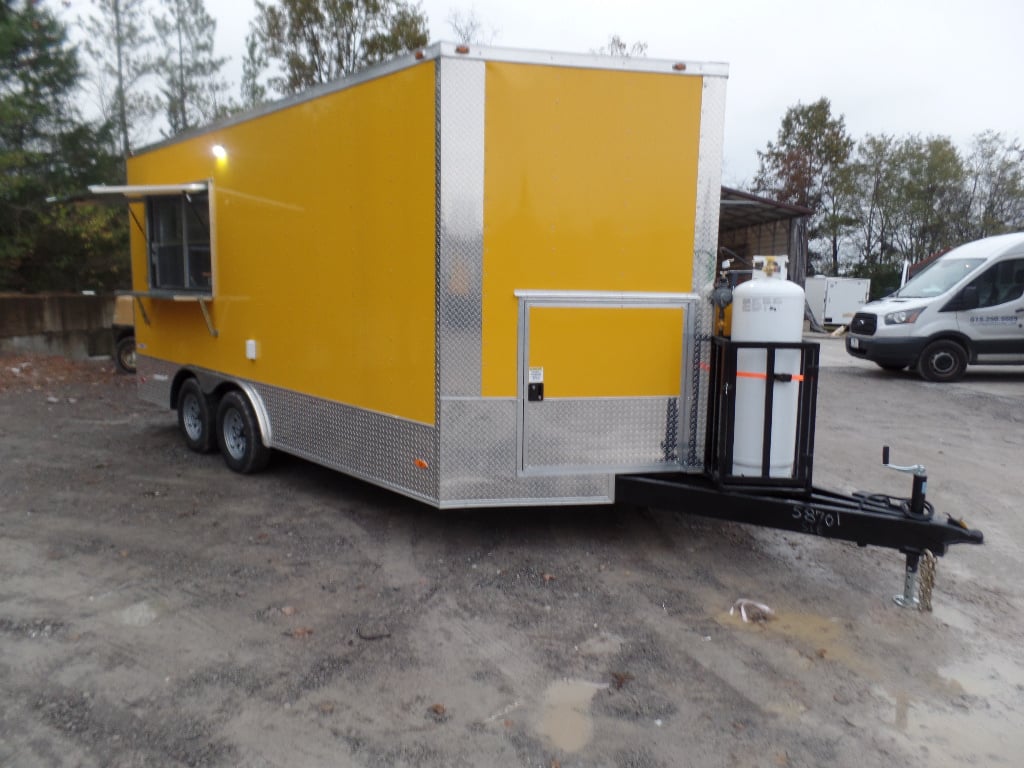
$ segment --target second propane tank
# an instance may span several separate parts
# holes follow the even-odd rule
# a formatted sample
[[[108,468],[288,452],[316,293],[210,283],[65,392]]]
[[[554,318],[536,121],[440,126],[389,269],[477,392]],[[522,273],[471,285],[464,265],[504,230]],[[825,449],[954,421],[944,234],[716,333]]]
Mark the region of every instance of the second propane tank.
[[[804,290],[794,283],[772,276],[767,279],[751,280],[738,286],[733,292],[731,337],[733,342],[802,342],[804,315]],[[766,420],[765,399],[767,380],[767,349],[738,349],[737,354],[733,456],[733,474],[743,476],[763,476],[763,437]],[[775,374],[793,374],[793,381],[774,381],[771,423],[769,477],[791,477],[794,469],[800,384],[796,377],[800,374],[801,352],[794,350],[776,350]]]

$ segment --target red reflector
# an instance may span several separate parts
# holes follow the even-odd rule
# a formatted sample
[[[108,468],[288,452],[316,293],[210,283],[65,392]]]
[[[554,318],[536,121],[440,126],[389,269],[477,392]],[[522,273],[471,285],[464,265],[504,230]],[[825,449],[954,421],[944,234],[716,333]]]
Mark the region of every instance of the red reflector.
[[[414,56],[416,60],[421,60],[425,58],[425,54],[423,50],[419,49],[414,52]]]
[[[468,45],[461,44],[463,45],[458,45],[455,49],[456,53],[461,54],[465,54],[469,53],[470,49]]]
[[[420,458],[416,458],[413,465],[420,469],[425,469],[429,468],[428,462]]]
[[[673,65],[673,69],[676,71],[684,71],[688,68],[687,67],[685,63],[680,62]]]

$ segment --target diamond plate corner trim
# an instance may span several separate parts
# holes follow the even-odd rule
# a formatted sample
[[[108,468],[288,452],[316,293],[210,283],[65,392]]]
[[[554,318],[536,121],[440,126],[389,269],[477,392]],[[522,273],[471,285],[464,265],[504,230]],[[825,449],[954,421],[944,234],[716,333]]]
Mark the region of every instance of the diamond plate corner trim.
[[[436,454],[435,427],[259,383],[248,383],[262,400],[271,425],[272,447],[434,505],[438,504],[438,458]]]
[[[703,297],[713,284],[717,257],[719,214],[721,202],[721,172],[723,157],[726,79],[717,77],[704,77],[701,112],[693,266],[693,292]],[[690,392],[692,400],[689,422],[689,448],[685,463],[691,468],[702,468],[707,415],[705,406],[708,389],[708,372],[701,362],[709,360],[711,331],[713,327],[713,308],[709,301],[702,300],[694,313]]]
[[[438,64],[437,107],[437,327],[439,396],[479,396],[481,390],[482,288],[484,184],[485,99],[486,66],[484,61],[443,58]]]
[[[165,409],[170,409],[170,396],[174,378],[181,367],[173,363],[143,355],[137,355],[137,391],[140,399]]]

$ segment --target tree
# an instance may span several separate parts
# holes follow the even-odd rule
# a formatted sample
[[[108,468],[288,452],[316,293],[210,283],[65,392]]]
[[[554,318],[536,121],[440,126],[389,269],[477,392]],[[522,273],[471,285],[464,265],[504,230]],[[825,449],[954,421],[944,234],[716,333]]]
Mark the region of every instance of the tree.
[[[754,191],[785,202],[806,207],[813,211],[809,228],[809,239],[824,241],[828,246],[833,275],[838,272],[841,241],[856,221],[851,213],[855,187],[850,161],[855,142],[847,133],[843,116],[833,117],[829,100],[822,98],[809,105],[798,104],[789,108],[783,118],[775,143],[769,142],[764,152],[758,150],[759,166],[754,183]]]
[[[971,153],[966,160],[967,207],[970,213],[970,224],[968,229],[962,233],[964,241],[1007,232],[1024,230],[1024,150],[1019,139],[1010,140],[994,131],[987,131],[974,137]]]
[[[204,0],[161,0],[167,15],[154,17],[154,29],[162,43],[163,53],[155,62],[156,73],[161,81],[161,100],[171,135],[208,123],[230,112],[226,81],[219,75],[228,59],[214,56],[214,41],[216,22],[206,11]]]
[[[923,139],[917,135],[903,138],[897,145],[893,158],[897,171],[893,195],[897,202],[892,231],[892,244],[904,258],[915,261],[958,244],[963,239],[961,234],[969,225],[969,206],[965,192],[965,168],[958,149],[948,137],[937,136]]]
[[[619,35],[611,35],[607,44],[591,52],[601,55],[605,55],[623,57],[627,58],[632,57],[645,57],[647,53],[648,43],[638,41],[628,45]]]
[[[120,153],[126,159],[130,156],[133,142],[157,111],[155,100],[144,89],[144,80],[154,72],[154,61],[150,51],[154,38],[144,26],[144,22],[150,15],[146,0],[91,0],[95,11],[83,23],[86,40],[83,46],[95,65],[94,81],[102,114],[117,126]]]
[[[282,74],[271,76],[267,82],[270,89],[280,94],[290,94],[343,77],[367,66],[427,44],[427,19],[419,7],[400,0],[279,0],[280,4],[256,0],[257,14],[251,28],[248,44],[254,53],[246,58],[255,65],[262,63],[276,65]],[[259,81],[253,75],[246,86],[252,94],[252,83]]]
[[[883,135],[869,135],[860,141],[853,166],[854,182],[857,192],[856,214],[857,226],[852,236],[858,258],[864,264],[870,266],[890,263],[896,253],[892,243],[899,202],[897,195],[899,172],[895,156],[898,143],[894,137]]]
[[[46,196],[72,193],[90,182],[117,181],[119,160],[104,149],[110,139],[107,127],[85,124],[73,108],[73,95],[81,77],[77,57],[67,42],[66,31],[56,18],[37,4],[0,0],[0,290],[47,290],[109,287],[125,280],[127,264],[123,211],[68,208],[46,205]]]
[[[268,97],[267,89],[260,81],[260,75],[268,67],[268,61],[257,41],[254,24],[250,24],[250,32],[245,41],[246,51],[243,60],[242,76],[240,85],[243,109],[253,109],[266,102]]]
[[[453,33],[457,42],[463,44],[491,45],[496,35],[496,31],[492,28],[486,28],[474,9],[465,12],[458,9],[452,9],[447,18],[447,22]]]

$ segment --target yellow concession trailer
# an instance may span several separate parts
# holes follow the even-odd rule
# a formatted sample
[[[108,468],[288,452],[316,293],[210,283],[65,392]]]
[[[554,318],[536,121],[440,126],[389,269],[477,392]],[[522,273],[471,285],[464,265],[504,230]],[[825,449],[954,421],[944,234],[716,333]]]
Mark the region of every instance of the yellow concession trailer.
[[[92,189],[127,197],[131,203],[133,290],[137,303],[137,363],[142,397],[177,410],[187,443],[197,451],[220,447],[232,468],[250,472],[264,464],[267,447],[294,454],[440,506],[613,502],[616,473],[703,469],[703,408],[694,408],[707,377],[695,339],[710,326],[710,305],[697,299],[715,269],[726,65],[540,53],[439,44],[218,125],[141,151],[128,162],[128,186]]]
[[[141,152],[128,162],[128,185],[91,190],[129,199],[138,378],[142,397],[175,410],[186,444],[195,451],[220,450],[230,468],[245,473],[261,469],[274,449],[294,454],[443,508],[627,501],[901,550],[908,557],[903,603],[909,605],[920,556],[984,538],[955,519],[939,520],[924,497],[925,475],[916,465],[911,498],[834,493],[811,486],[818,347],[800,340],[724,339],[713,334],[732,293],[715,279],[726,65],[528,52],[440,44]],[[766,285],[769,295],[735,297],[755,333],[800,290]]]

